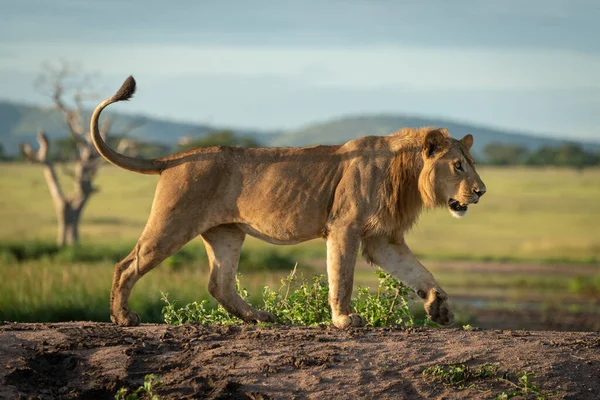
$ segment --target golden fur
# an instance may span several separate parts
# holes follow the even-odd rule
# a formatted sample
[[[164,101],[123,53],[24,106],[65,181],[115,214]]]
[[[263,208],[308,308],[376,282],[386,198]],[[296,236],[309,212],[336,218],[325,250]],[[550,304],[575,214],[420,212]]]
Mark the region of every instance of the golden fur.
[[[249,149],[225,146],[202,148],[153,160],[137,160],[117,153],[107,146],[98,131],[100,111],[113,102],[130,99],[135,89],[135,81],[130,76],[116,95],[102,102],[95,110],[91,122],[92,137],[99,152],[110,162],[125,169],[148,174],[160,174],[151,213],[145,228],[132,252],[116,265],[111,294],[111,319],[119,325],[136,325],[140,318],[127,308],[129,295],[136,281],[191,239],[200,235],[206,245],[210,267],[209,292],[231,313],[247,321],[270,321],[275,318],[269,313],[255,309],[245,302],[235,290],[235,278],[242,244],[246,234],[277,244],[292,244],[319,237],[327,239],[327,266],[333,322],[339,328],[364,325],[364,320],[350,310],[354,266],[360,244],[366,257],[412,287],[426,302],[426,309],[431,319],[441,324],[450,324],[453,319],[445,294],[430,274],[414,257],[404,242],[403,235],[416,221],[422,209],[446,205],[454,215],[464,215],[467,205],[476,202],[485,191],[468,151],[473,142],[470,134],[460,141],[451,138],[445,130],[432,128],[404,129],[392,135],[363,137],[339,146]]]

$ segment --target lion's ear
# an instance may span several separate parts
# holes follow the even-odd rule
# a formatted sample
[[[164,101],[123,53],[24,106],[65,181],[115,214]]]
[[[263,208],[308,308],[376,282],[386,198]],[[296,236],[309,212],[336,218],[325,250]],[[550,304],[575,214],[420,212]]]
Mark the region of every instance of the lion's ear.
[[[471,134],[467,134],[460,140],[465,147],[469,150],[470,150],[473,144],[474,140],[473,136]]]
[[[423,150],[426,156],[429,157],[433,156],[436,153],[444,149],[447,145],[447,138],[443,133],[438,130],[433,130],[428,132],[425,138],[423,146]]]

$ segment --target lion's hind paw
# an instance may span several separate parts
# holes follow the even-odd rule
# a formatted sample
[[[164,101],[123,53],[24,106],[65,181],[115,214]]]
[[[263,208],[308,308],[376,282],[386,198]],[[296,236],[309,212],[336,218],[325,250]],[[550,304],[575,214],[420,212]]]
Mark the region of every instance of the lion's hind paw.
[[[253,319],[257,322],[266,322],[271,323],[276,322],[276,318],[274,314],[270,312],[264,311],[257,311],[256,315]]]
[[[111,315],[111,321],[116,324],[120,326],[136,326],[140,324],[141,320],[140,316],[136,312],[132,311],[124,311],[120,316]]]

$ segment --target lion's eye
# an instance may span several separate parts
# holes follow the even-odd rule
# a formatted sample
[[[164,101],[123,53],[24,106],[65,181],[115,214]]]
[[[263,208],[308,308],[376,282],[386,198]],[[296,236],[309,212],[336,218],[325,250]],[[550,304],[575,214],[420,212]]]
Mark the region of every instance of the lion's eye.
[[[454,165],[455,169],[459,171],[462,171],[462,166],[461,162],[456,162]]]

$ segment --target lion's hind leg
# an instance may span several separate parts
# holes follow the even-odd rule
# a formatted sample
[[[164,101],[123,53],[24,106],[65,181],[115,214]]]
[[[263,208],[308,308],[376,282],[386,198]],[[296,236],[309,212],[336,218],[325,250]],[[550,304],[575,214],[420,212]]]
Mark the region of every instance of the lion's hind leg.
[[[138,314],[128,309],[128,300],[134,285],[142,276],[142,270],[145,273],[160,263],[161,260],[152,260],[152,254],[146,254],[144,242],[140,240],[128,256],[115,265],[112,287],[110,297],[110,317],[112,322],[118,325],[125,326],[134,326],[140,324],[140,318]]]
[[[180,249],[183,245],[196,236],[202,228],[201,224],[183,214],[178,215],[161,212],[153,209],[145,228],[136,245],[129,255],[115,266],[113,281],[111,292],[110,307],[111,320],[115,323],[122,326],[139,325],[140,319],[136,313],[128,309],[128,300],[135,283],[144,275],[157,266],[168,257]]]
[[[186,241],[168,243],[164,244],[152,238],[145,238],[142,236],[130,254],[124,259],[116,264],[114,272],[110,303],[110,309],[111,319],[113,323],[123,326],[134,326],[140,324],[140,318],[137,313],[128,309],[128,300],[135,283],[144,275],[157,266],[169,256],[178,250]]]
[[[247,322],[275,322],[275,316],[269,312],[257,310],[247,303],[239,294],[236,289],[236,275],[242,247],[246,234],[234,225],[221,225],[204,232],[201,236],[206,246],[210,267],[210,276],[208,289],[212,296],[231,314]]]

